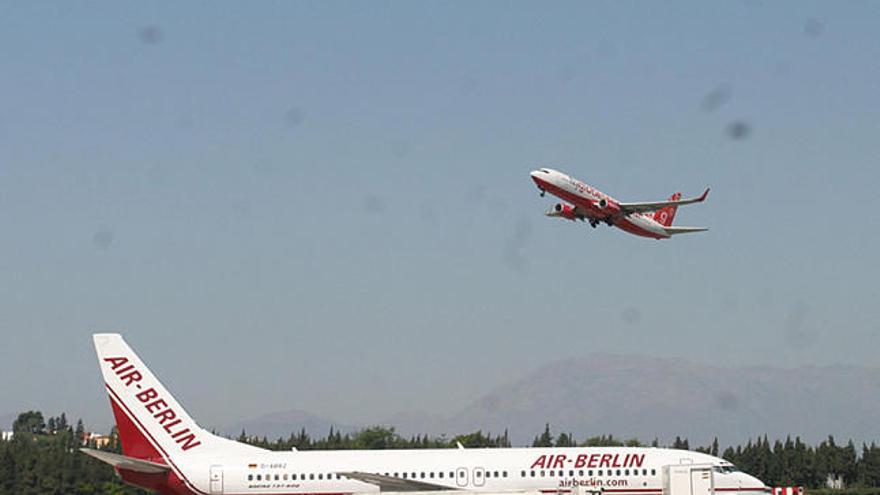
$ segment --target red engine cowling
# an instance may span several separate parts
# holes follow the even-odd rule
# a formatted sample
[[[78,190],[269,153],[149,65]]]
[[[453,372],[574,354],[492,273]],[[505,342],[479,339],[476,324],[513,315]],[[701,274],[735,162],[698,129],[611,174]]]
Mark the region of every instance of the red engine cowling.
[[[606,199],[607,198],[602,198],[594,204],[598,210],[599,210],[607,216],[615,216],[621,212],[620,207],[615,201]]]
[[[569,205],[561,203],[556,203],[553,208],[546,213],[547,216],[555,217],[559,217],[571,220],[576,220],[579,216],[575,210],[575,208]]]

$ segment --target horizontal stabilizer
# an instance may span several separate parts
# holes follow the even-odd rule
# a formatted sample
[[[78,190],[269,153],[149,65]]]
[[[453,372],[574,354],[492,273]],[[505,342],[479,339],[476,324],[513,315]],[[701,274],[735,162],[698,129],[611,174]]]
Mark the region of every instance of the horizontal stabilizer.
[[[680,234],[697,232],[701,232],[709,230],[708,228],[704,227],[663,227],[667,234],[672,235]]]
[[[160,474],[170,471],[170,467],[166,465],[145,460],[138,459],[114,453],[86,448],[81,448],[80,451],[88,455],[117,468],[140,473],[151,474]]]
[[[376,474],[360,472],[340,472],[339,474],[348,478],[377,486],[380,491],[402,492],[429,491],[437,491],[450,490],[451,487],[407,479],[404,479]]]

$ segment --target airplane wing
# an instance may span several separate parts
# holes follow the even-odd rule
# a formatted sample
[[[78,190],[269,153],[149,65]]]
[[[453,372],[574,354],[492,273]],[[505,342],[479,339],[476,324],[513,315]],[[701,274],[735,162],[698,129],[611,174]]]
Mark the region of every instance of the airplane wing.
[[[701,196],[687,199],[670,201],[648,202],[619,203],[619,207],[623,213],[629,213],[654,211],[671,206],[680,206],[704,201],[708,195],[709,189],[708,187]]]
[[[703,227],[685,227],[671,226],[669,227],[663,227],[667,234],[671,235],[698,232],[702,232],[710,229]]]
[[[158,474],[170,471],[170,467],[166,465],[140,459],[133,458],[109,452],[96,450],[87,448],[81,448],[80,451],[88,455],[117,468],[140,473],[151,474]]]
[[[409,479],[405,479],[371,473],[357,472],[340,472],[339,474],[348,478],[378,486],[380,491],[406,492],[417,491],[434,491],[453,490],[456,488]]]

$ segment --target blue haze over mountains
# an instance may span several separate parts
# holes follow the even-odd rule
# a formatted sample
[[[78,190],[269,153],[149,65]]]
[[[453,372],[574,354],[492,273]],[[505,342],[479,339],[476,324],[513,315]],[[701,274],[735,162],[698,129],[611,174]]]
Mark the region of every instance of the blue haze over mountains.
[[[655,437],[666,443],[678,435],[689,439],[692,446],[708,444],[717,435],[723,444],[736,444],[766,433],[771,438],[800,436],[808,442],[817,442],[832,434],[839,440],[871,441],[880,438],[876,427],[880,422],[880,369],[855,366],[806,367],[787,369],[762,366],[742,367],[717,367],[679,360],[600,354],[562,360],[543,367],[513,382],[490,391],[467,407],[449,416],[414,412],[402,413],[387,419],[386,425],[395,427],[403,435],[427,434],[452,436],[477,430],[499,433],[506,427],[515,445],[526,445],[549,421],[555,433],[570,432],[578,439],[604,434],[650,442]],[[250,433],[275,439],[304,427],[312,435],[325,436],[331,426],[344,432],[354,431],[358,426],[336,422],[296,410],[286,413],[276,413],[233,424],[222,429],[230,435],[246,430]]]

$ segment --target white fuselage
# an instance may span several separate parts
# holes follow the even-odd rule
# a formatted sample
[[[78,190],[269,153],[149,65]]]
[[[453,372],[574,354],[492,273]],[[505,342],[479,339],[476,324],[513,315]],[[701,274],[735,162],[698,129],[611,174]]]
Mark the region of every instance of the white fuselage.
[[[622,495],[660,495],[663,489],[662,466],[682,464],[710,464],[717,467],[715,477],[716,491],[747,495],[765,491],[765,484],[753,477],[735,470],[728,461],[696,452],[654,448],[577,447],[573,448],[529,448],[351,451],[268,452],[242,457],[192,458],[177,466],[193,488],[204,493],[216,493],[218,473],[222,480],[222,493],[303,494],[332,494],[378,492],[375,485],[349,479],[338,473],[353,472],[369,473],[439,485],[449,489],[488,492],[519,491],[524,490],[549,493],[570,492],[573,487]],[[214,492],[210,480],[213,468]]]

